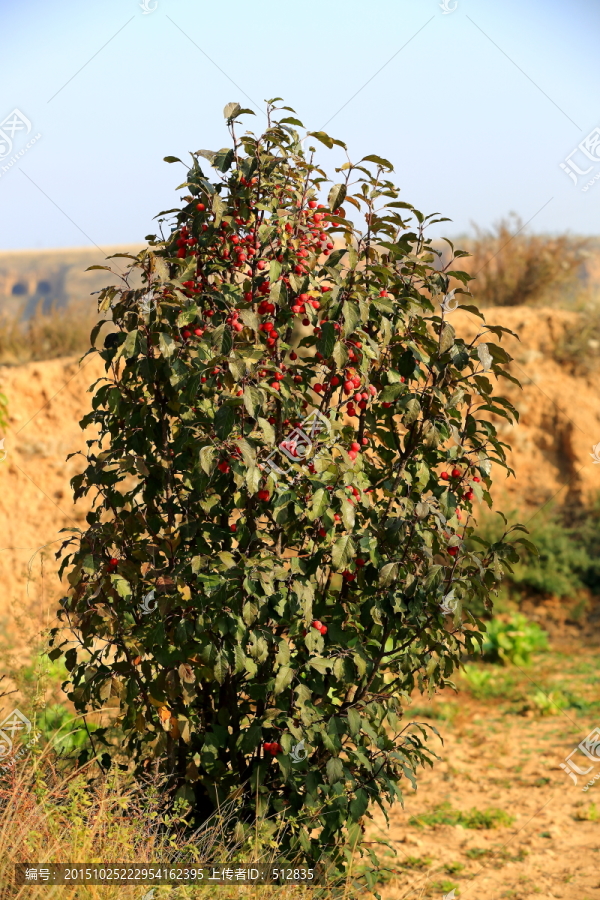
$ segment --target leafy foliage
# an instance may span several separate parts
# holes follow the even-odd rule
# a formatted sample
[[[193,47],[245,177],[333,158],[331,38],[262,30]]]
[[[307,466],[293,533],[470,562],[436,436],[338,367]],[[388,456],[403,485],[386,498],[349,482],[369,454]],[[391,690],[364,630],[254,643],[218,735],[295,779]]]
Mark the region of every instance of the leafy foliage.
[[[510,561],[516,561],[519,526],[480,551],[465,548],[474,531],[473,506],[479,500],[489,505],[492,463],[507,468],[490,412],[513,420],[514,408],[494,392],[492,378],[509,377],[503,365],[511,359],[494,340],[506,329],[483,325],[478,338],[467,344],[447,321],[438,304],[453,277],[468,284],[469,276],[442,266],[425,233],[425,225],[438,221],[398,199],[399,191],[387,177],[391,166],[376,155],[338,168],[339,182],[328,190],[329,206],[317,203],[328,177],[314,160],[314,148],[306,156],[290,115],[277,121],[273,101],[267,132],[236,137],[237,116],[244,112],[229,104],[225,112],[233,146],[192,154],[182,207],[159,214],[167,235],[148,235],[149,247],[130,259],[125,285],[100,292],[100,309],[116,329],[96,350],[100,325],[93,332],[90,352],[100,352],[108,374],[94,386],[93,410],[80,423],[98,428],[98,441],[88,441],[87,468],[72,480],[76,497],[98,493],[86,530],[67,529],[60,574],[69,573],[60,614],[71,631],[52,633],[53,659],[63,654],[71,676],[68,695],[80,711],[120,704],[118,745],[98,728],[94,740],[104,742],[108,757],[143,774],[156,761],[201,820],[229,799],[237,803],[240,828],[258,816],[277,817],[282,857],[327,860],[342,869],[361,842],[365,818],[374,804],[401,799],[405,779],[414,785],[418,767],[433,764],[424,726],[402,724],[403,710],[413,689],[432,692],[446,685],[464,654],[480,647],[480,622],[468,613],[451,621],[439,603],[451,591],[460,604],[475,598],[486,604]],[[317,411],[328,423],[309,443],[296,431],[303,416]],[[317,131],[309,136],[329,147],[343,143]],[[361,231],[346,215],[353,208],[365,223]],[[299,762],[289,752],[302,741],[306,754]],[[129,287],[130,275],[142,276],[143,289]],[[278,447],[277,469],[266,461]]]
[[[487,624],[483,648],[484,657],[493,662],[511,663],[521,666],[529,665],[532,653],[548,649],[547,633],[538,624],[529,620],[522,613],[517,613],[507,620],[493,619]]]

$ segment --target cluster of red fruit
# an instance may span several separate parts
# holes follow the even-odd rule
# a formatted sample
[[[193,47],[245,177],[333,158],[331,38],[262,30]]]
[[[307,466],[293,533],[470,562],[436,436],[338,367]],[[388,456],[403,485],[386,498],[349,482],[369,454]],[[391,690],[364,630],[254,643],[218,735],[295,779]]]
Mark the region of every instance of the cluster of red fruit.
[[[444,470],[440,475],[440,479],[447,481],[451,479],[457,480],[462,478],[463,474],[459,468],[453,468],[450,474]],[[463,498],[470,501],[474,498],[474,491],[470,488],[464,493]],[[481,482],[480,476],[473,476],[472,480],[477,483]]]
[[[270,754],[274,757],[279,753],[283,753],[283,747],[277,742],[265,742],[263,746],[266,753]]]
[[[318,620],[314,620],[310,625],[322,634],[320,635],[325,635],[329,629],[322,622]]]

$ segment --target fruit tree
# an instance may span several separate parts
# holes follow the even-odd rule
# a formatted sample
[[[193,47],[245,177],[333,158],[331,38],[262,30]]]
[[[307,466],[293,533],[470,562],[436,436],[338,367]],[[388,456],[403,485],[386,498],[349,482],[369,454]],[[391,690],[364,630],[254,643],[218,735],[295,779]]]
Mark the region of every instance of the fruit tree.
[[[424,230],[440,218],[426,217],[400,198],[387,160],[373,155],[352,163],[343,143],[322,132],[309,133],[306,153],[293,109],[268,102],[265,133],[235,133],[244,110],[232,103],[224,109],[232,146],[191,154],[180,206],[159,215],[161,235],[147,235],[147,248],[128,258],[122,280],[100,292],[99,307],[113,327],[97,350],[101,323],[93,329],[90,348],[105,361],[106,376],[94,385],[93,408],[80,425],[98,427],[98,438],[88,441],[87,468],[72,480],[76,499],[92,491],[95,500],[84,530],[72,529],[59,552],[69,584],[51,640],[53,659],[63,654],[70,674],[69,696],[82,713],[118,704],[118,732],[99,729],[93,739],[105,743],[102,762],[129,766],[139,773],[158,763],[177,795],[187,800],[197,823],[234,797],[240,827],[277,818],[281,851],[286,858],[325,859],[339,868],[361,841],[371,808],[400,798],[422,765],[433,764],[425,727],[411,723],[407,708],[412,690],[433,692],[447,685],[462,656],[478,648],[482,624],[468,610],[473,599],[486,604],[522,539],[513,534],[473,552],[475,506],[490,501],[491,467],[508,467],[493,421],[516,413],[494,387],[511,358],[498,344],[504,329],[483,324],[475,341],[461,339],[447,318],[452,296],[468,295],[468,276],[453,265],[462,254],[448,241],[446,263]],[[335,183],[329,184],[311,141],[341,155]]]

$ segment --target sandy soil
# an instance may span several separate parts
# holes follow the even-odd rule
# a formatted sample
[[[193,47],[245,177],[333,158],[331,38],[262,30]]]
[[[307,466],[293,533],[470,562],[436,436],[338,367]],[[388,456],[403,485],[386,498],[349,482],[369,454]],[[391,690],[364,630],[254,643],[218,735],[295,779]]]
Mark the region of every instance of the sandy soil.
[[[474,700],[463,682],[460,694],[445,692],[434,701],[428,712],[446,714],[447,721],[415,715],[410,718],[435,724],[444,739],[430,742],[442,760],[419,776],[419,789],[406,795],[404,811],[398,803],[391,812],[389,830],[379,813],[371,838],[388,838],[398,857],[386,856],[393,874],[381,890],[384,900],[415,900],[443,896],[452,890],[460,900],[554,898],[569,900],[593,900],[600,897],[600,780],[586,792],[581,791],[589,779],[580,777],[576,786],[559,766],[570,753],[600,722],[600,656],[600,635],[586,643],[563,643],[561,652],[540,657],[529,670],[515,670],[517,681],[502,699]],[[417,826],[409,821],[445,802],[460,811],[500,809],[515,818],[510,826],[477,829],[455,825]],[[528,700],[537,688],[546,694],[560,684],[570,690],[587,711],[570,708],[543,719]],[[500,669],[497,678],[511,681],[513,673]],[[588,777],[600,772],[600,762]]]

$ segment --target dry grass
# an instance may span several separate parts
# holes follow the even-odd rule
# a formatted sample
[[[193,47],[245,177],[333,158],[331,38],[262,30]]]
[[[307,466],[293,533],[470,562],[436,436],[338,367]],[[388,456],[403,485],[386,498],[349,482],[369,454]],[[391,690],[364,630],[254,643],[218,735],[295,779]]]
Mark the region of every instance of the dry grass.
[[[79,867],[113,864],[173,866],[193,868],[232,867],[253,863],[273,865],[277,857],[278,821],[260,821],[249,834],[235,826],[235,809],[227,808],[192,833],[180,811],[165,813],[161,780],[150,775],[144,785],[135,784],[127,774],[114,770],[103,776],[93,762],[62,775],[53,763],[53,749],[48,745],[41,750],[33,749],[0,774],[0,900],[55,900],[66,897],[85,900],[140,900],[152,888],[152,883],[65,886],[42,883],[14,884],[14,863],[38,864],[69,863]],[[202,900],[261,900],[272,897],[280,900],[348,900],[360,896],[366,900],[373,895],[349,879],[348,883],[334,887],[277,886],[232,884],[225,886],[203,884],[154,887],[154,900],[164,896]]]
[[[469,286],[477,303],[486,306],[543,305],[581,308],[589,302],[593,289],[587,283],[586,264],[592,255],[593,245],[592,239],[565,234],[557,236],[526,233],[518,216],[513,216],[498,223],[492,230],[484,231],[476,227],[476,237],[456,242],[472,255],[461,262],[465,270],[477,277]]]
[[[55,310],[48,315],[43,315],[40,311],[27,322],[5,316],[0,319],[0,365],[16,365],[37,361],[84,353],[89,347],[89,338],[91,330],[99,318],[94,300],[87,304],[78,303],[63,309]]]

